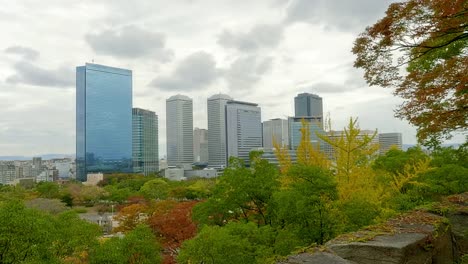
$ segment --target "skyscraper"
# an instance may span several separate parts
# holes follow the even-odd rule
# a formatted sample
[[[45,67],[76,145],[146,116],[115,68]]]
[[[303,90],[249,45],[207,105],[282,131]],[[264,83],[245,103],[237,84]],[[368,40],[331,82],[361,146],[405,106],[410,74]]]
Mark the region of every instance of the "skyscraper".
[[[76,178],[81,181],[86,181],[87,173],[98,172],[132,172],[132,71],[123,69],[87,63],[76,68],[76,169],[77,173]]]
[[[169,166],[181,166],[184,164],[193,164],[193,103],[191,98],[183,95],[175,95],[166,100],[166,122],[167,144],[167,160]]]
[[[226,105],[226,121],[227,143],[227,158],[232,157],[237,157],[243,159],[247,165],[249,161],[249,154],[252,149],[262,147],[262,135],[261,110],[257,104],[237,101],[228,101]]]
[[[193,139],[194,145],[193,149],[194,153],[194,160],[195,162],[206,163],[208,162],[208,133],[207,129],[194,128],[194,137]]]
[[[322,134],[326,134],[322,128],[322,118],[318,117],[289,117],[288,121],[289,129],[289,146],[291,150],[296,150],[300,143],[302,134],[300,131],[302,127],[302,121],[305,121],[307,126],[309,130],[310,137],[310,141],[314,147],[319,147],[322,151],[325,147],[326,143],[322,140],[318,138],[317,133]]]
[[[302,93],[297,95],[294,99],[295,105],[295,117],[323,117],[323,109],[322,98],[317,95],[308,93]]]
[[[133,130],[133,170],[137,173],[142,173],[146,176],[159,170],[158,133],[158,117],[154,112],[138,108],[133,108],[132,112]]]
[[[273,143],[274,139],[280,146],[289,146],[288,120],[277,118],[263,122],[263,147],[266,149],[271,149],[274,147]]]
[[[380,148],[380,155],[384,155],[387,151],[391,149],[392,147],[401,150],[402,148],[402,134],[400,133],[379,133],[378,136]]]
[[[221,168],[225,167],[227,165],[226,138],[226,112],[225,108],[228,101],[233,100],[230,96],[222,94],[217,94],[210,97],[207,101],[208,133],[208,163],[210,167]]]

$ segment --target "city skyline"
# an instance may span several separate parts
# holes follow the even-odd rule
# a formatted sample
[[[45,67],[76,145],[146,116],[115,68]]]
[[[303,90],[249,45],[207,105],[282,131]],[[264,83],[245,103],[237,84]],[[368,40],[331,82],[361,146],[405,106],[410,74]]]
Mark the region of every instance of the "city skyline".
[[[154,111],[160,116],[160,156],[166,154],[165,99],[174,94],[182,93],[194,98],[194,127],[207,128],[206,98],[217,93],[225,93],[238,100],[258,103],[262,110],[262,121],[294,115],[293,97],[304,92],[319,94],[324,100],[324,114],[330,113],[334,130],[341,130],[351,116],[358,117],[362,129],[378,128],[379,132],[403,132],[403,143],[416,144],[415,128],[393,117],[393,110],[402,101],[392,95],[392,90],[366,86],[362,77],[362,72],[352,67],[354,56],[349,52],[357,35],[382,16],[390,1],[361,0],[357,2],[341,1],[274,0],[270,1],[174,1],[170,3],[140,0],[137,4],[125,1],[84,2],[42,1],[38,3],[22,0],[4,3],[0,11],[0,29],[4,32],[0,48],[0,97],[2,103],[0,125],[0,156],[24,155],[31,156],[47,153],[73,154],[75,147],[75,84],[74,67],[88,61],[115,67],[131,69],[134,73],[134,106]],[[451,142],[463,142],[463,136],[457,136]],[[124,15],[118,10],[126,10]]]

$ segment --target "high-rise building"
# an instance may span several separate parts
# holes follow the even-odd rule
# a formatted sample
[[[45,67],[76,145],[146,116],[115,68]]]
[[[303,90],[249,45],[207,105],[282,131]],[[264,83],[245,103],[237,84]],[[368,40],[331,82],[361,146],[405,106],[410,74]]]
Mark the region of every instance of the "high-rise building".
[[[195,128],[194,131],[194,139],[193,137],[194,146],[193,144],[194,160],[196,162],[203,163],[207,163],[208,161],[208,130],[206,129]]]
[[[40,157],[33,157],[32,163],[35,168],[41,168],[42,164],[42,158]]]
[[[321,149],[325,148],[326,143],[317,136],[317,134],[326,134],[322,128],[322,117],[288,117],[289,137],[289,146],[291,150],[296,150],[300,143],[302,134],[301,131],[302,126],[302,121],[304,121],[309,129],[310,141],[314,146]]]
[[[288,120],[277,118],[263,122],[263,147],[266,149],[270,149],[274,148],[273,142],[275,141],[281,146],[288,148],[289,145]]]
[[[86,63],[85,66],[76,67],[76,179],[82,181],[87,181],[87,173],[100,172],[106,173],[115,172],[132,172],[132,71],[129,70],[94,64]]]
[[[207,101],[208,133],[208,163],[209,167],[220,168],[226,167],[227,163],[227,152],[226,145],[227,147],[226,136],[226,110],[225,110],[227,102],[233,100],[230,96],[222,94],[217,94],[210,97]]]
[[[193,164],[193,103],[191,98],[183,95],[175,95],[166,100],[166,122],[167,144],[167,160],[169,166],[181,166],[185,164]]]
[[[133,169],[135,173],[143,173],[145,176],[159,171],[159,162],[158,121],[158,117],[153,111],[137,108],[133,108],[132,112],[133,132]]]
[[[251,150],[262,147],[262,134],[261,113],[261,109],[257,104],[237,101],[228,101],[226,105],[226,121],[227,143],[227,157],[237,157],[243,159],[247,165],[249,162],[249,154]]]
[[[295,117],[322,117],[323,119],[323,109],[322,98],[317,95],[308,93],[300,93],[294,98],[295,106]]]
[[[380,148],[380,155],[384,155],[389,149],[394,148],[401,150],[402,148],[402,134],[400,133],[380,133],[378,136]]]

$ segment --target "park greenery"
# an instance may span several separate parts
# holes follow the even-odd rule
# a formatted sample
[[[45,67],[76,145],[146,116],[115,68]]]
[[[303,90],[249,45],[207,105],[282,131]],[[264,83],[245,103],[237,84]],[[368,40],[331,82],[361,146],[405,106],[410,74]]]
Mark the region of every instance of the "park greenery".
[[[455,148],[437,148],[430,154],[418,146],[405,150],[391,149],[384,155],[378,155],[378,146],[372,140],[375,134],[362,134],[356,119],[350,119],[344,133],[333,137],[317,136],[333,149],[333,157],[327,157],[319,151],[321,145],[309,140],[307,123],[303,123],[303,137],[297,151],[297,162],[293,162],[286,149],[278,145],[276,151],[279,165],[272,164],[262,158],[262,152],[251,152],[249,166],[240,159],[232,158],[222,176],[215,179],[194,179],[178,182],[172,181],[156,176],[145,176],[134,174],[109,174],[96,186],[88,186],[72,181],[62,184],[44,182],[34,185],[0,186],[0,263],[274,263],[277,259],[314,245],[321,245],[340,234],[382,222],[391,217],[412,209],[429,206],[445,196],[468,191],[468,143]],[[80,219],[78,214],[86,212],[100,215],[113,212],[120,225],[113,230],[113,237],[105,237],[100,226]]]

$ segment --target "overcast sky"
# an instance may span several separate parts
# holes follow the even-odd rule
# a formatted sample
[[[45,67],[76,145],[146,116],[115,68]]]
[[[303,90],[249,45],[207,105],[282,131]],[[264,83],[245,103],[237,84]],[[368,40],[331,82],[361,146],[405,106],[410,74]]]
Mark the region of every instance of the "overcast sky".
[[[165,99],[177,93],[188,95],[194,99],[194,127],[207,128],[206,98],[216,93],[226,93],[238,100],[258,103],[262,109],[262,120],[293,115],[295,95],[300,92],[315,93],[323,97],[324,112],[331,114],[333,129],[341,129],[350,117],[358,117],[361,129],[377,129],[381,132],[403,132],[403,143],[416,144],[415,129],[406,122],[393,118],[393,109],[402,101],[392,96],[392,90],[367,86],[362,77],[362,72],[352,67],[354,57],[350,50],[357,35],[383,15],[390,1],[384,0],[222,0],[92,0],[71,1],[57,0],[17,0],[3,2],[0,6],[0,141],[0,155],[35,155],[47,153],[60,153],[73,154],[75,150],[75,67],[90,62],[133,70],[133,106],[155,111],[159,117],[160,156],[165,156]],[[456,137],[453,141],[461,141],[462,137]]]

